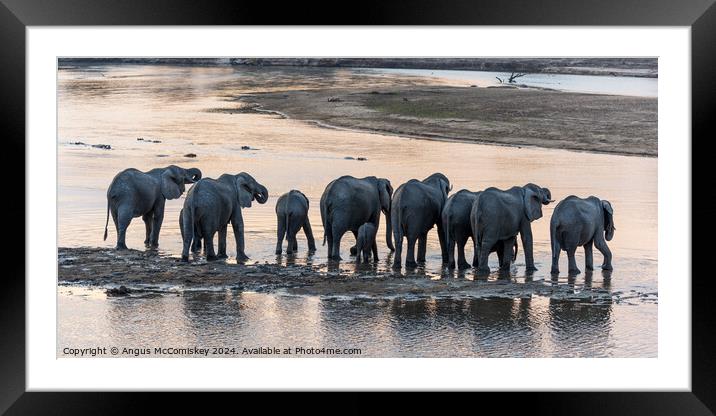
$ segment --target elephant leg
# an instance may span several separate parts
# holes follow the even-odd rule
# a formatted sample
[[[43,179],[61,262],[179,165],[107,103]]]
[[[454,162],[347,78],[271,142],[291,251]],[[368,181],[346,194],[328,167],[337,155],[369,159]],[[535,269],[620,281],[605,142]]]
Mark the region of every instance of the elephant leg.
[[[324,232],[326,241],[328,246],[327,247],[327,258],[332,260],[333,256],[333,235],[331,226],[329,224],[325,226]]]
[[[594,270],[593,263],[593,240],[582,246],[584,247],[585,259],[585,269],[589,271],[593,271]]]
[[[612,254],[605,241],[601,239],[595,239],[594,243],[596,247],[604,256],[604,260],[602,265],[602,269],[609,271],[613,270],[611,262],[612,260]]]
[[[236,257],[237,263],[245,261],[249,259],[249,258],[245,253],[244,226],[243,221],[240,210],[238,207],[231,221],[231,223],[235,238],[236,242],[236,249],[237,253]]]
[[[447,243],[448,257],[448,268],[452,269],[455,268],[455,251],[456,243],[455,239],[450,236],[448,236],[446,243]]]
[[[466,260],[465,253],[465,246],[467,242],[467,238],[462,238],[457,242],[458,256],[458,269],[466,269],[470,267]]]
[[[474,237],[469,237],[472,239],[473,243],[473,258],[472,265],[474,268],[478,268],[479,264],[478,251],[478,247],[475,241]]]
[[[374,262],[376,262],[376,264],[379,260],[377,247],[377,243],[376,239],[373,239],[372,246],[372,250]]]
[[[365,250],[357,248],[358,244],[356,244],[356,264],[360,264],[361,262],[368,263],[367,257],[369,257],[365,255]]]
[[[498,258],[499,269],[503,269],[504,267],[504,259],[505,259],[503,246],[505,246],[508,244],[505,242],[501,242],[503,243],[498,243],[498,244],[495,251],[496,251]]]
[[[559,275],[559,260],[561,252],[561,248],[560,243],[555,239],[552,243],[552,256],[551,275]]]
[[[426,259],[427,234],[427,232],[418,237],[418,248],[417,261],[421,263],[425,263]]]
[[[477,271],[478,275],[489,275],[490,271],[488,264],[488,258],[490,253],[490,249],[495,245],[496,241],[490,241],[483,238],[482,242],[479,245],[479,258],[478,262],[479,266]]]
[[[522,242],[523,250],[525,258],[526,270],[528,273],[538,271],[534,264],[533,251],[533,239],[530,221],[524,220],[519,231]]]
[[[437,229],[441,251],[442,261],[443,266],[448,263],[448,248],[446,242],[446,238],[443,226],[441,221],[437,221]]]
[[[309,219],[307,216],[304,221],[303,226],[304,233],[307,239],[308,244],[308,248],[310,252],[315,252],[316,250],[316,246]]]
[[[153,216],[151,233],[150,238],[150,248],[158,248],[158,240],[163,220],[164,212],[164,204],[160,202],[153,210]]]
[[[153,213],[150,211],[150,212],[142,216],[142,219],[145,224],[145,238],[144,243],[145,247],[149,247],[150,245],[150,233],[151,235],[153,217]]]
[[[568,262],[569,266],[568,271],[570,275],[575,275],[581,273],[577,266],[575,257],[576,247],[577,246],[572,245],[566,249],[568,257]]]
[[[275,254],[282,254],[282,246],[284,237],[286,233],[286,226],[285,221],[281,218],[284,216],[279,216],[277,221],[278,225],[277,230],[277,241],[275,250]]]
[[[195,225],[194,238],[192,242],[192,246],[191,251],[196,254],[201,252],[202,244],[202,239],[198,229]]]
[[[340,256],[340,244],[342,236],[342,232],[341,234],[335,227],[332,231],[332,255],[331,259],[336,260],[342,260]]]
[[[228,258],[226,251],[226,247],[227,245],[226,241],[228,224],[225,224],[219,227],[218,238],[218,248],[217,259],[224,259]]]
[[[501,261],[500,259],[501,264],[500,266],[501,270],[509,272],[511,264],[511,260],[514,256],[513,249],[516,236],[504,241],[500,250],[498,247],[498,253],[502,252]]]
[[[417,266],[415,259],[415,245],[417,238],[414,236],[407,236],[407,243],[406,264],[405,262],[406,267],[413,268]]]
[[[403,244],[403,236],[398,230],[394,230],[394,241],[395,249],[393,265],[393,269],[400,269],[401,267],[402,250]],[[395,225],[398,226],[400,225]]]
[[[352,231],[354,238],[356,242],[350,249],[350,255],[352,256],[359,255],[357,247],[357,241],[358,235],[357,230],[353,231]]]
[[[214,250],[213,239],[214,235],[214,231],[207,227],[203,229],[202,233],[204,237],[204,242],[206,257],[206,261],[213,261],[217,260],[217,258]]]
[[[288,230],[287,233],[287,254],[291,254],[296,252],[297,250],[297,237],[296,239],[297,230],[295,233],[294,230]]]
[[[119,209],[117,213],[117,223],[116,221],[117,235],[118,235],[116,249],[121,250],[126,250],[127,248],[125,240],[126,238],[126,231],[131,222],[132,218],[132,212],[128,209]]]

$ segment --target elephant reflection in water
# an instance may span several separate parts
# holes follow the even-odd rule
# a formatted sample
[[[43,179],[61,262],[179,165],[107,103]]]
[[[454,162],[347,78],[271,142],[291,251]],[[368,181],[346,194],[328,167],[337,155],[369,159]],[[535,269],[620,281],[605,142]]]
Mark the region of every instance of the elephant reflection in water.
[[[611,301],[604,304],[590,304],[553,299],[549,299],[548,320],[549,333],[553,350],[548,355],[558,357],[596,357],[608,355],[611,342],[610,338],[613,322]]]

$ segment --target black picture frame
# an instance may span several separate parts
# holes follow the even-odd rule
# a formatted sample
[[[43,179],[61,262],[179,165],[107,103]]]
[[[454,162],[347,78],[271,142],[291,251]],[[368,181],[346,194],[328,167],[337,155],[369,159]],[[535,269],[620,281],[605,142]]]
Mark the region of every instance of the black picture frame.
[[[716,9],[714,0],[656,1],[623,0],[537,1],[506,0],[492,2],[460,1],[364,2],[354,5],[260,2],[209,2],[146,0],[0,0],[0,81],[4,100],[0,108],[5,162],[17,167],[11,172],[25,171],[26,164],[18,155],[25,154],[25,71],[26,26],[149,25],[208,25],[307,24],[438,25],[504,25],[691,26],[692,106],[692,190],[699,189],[697,181],[708,182],[713,175],[693,158],[709,157],[708,152],[693,152],[697,146],[703,148],[716,136],[712,121],[716,111]],[[403,399],[385,401],[380,410],[410,411],[411,405],[426,410],[436,405],[443,412],[458,404],[485,407],[486,402],[525,412],[543,411],[553,414],[712,414],[716,407],[716,347],[712,333],[716,319],[712,300],[713,278],[707,273],[698,273],[693,262],[691,271],[686,264],[682,276],[658,276],[662,279],[692,279],[692,387],[690,392],[550,393],[482,393],[457,400]],[[25,359],[25,263],[33,258],[31,249],[24,250],[25,259],[18,259],[19,243],[15,237],[4,251],[9,272],[3,276],[0,297],[0,412],[10,414],[37,414],[76,413],[109,414],[142,411],[141,401],[149,395],[126,393],[49,393],[26,392]],[[14,203],[3,203],[6,218],[25,218],[26,224],[33,219],[25,217],[25,183],[18,180],[14,174],[5,184],[5,195],[15,195]],[[160,397],[164,413],[200,405],[204,413],[223,402],[195,400],[185,396]],[[715,213],[706,195],[692,191],[692,223]],[[371,411],[375,405],[370,401],[340,396],[341,412]],[[321,410],[316,398],[305,398],[270,402],[272,411],[282,404],[294,410],[305,405]],[[708,258],[708,247],[692,240],[692,259]],[[236,409],[236,398],[232,397],[229,404]],[[12,221],[11,226],[21,228],[19,221]],[[10,235],[24,235],[20,229]]]

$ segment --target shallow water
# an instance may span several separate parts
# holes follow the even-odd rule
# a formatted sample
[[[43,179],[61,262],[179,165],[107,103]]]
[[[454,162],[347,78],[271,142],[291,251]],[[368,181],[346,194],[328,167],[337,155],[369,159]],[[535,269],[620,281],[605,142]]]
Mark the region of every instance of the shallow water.
[[[658,97],[658,79],[645,77],[610,76],[532,73],[515,79],[516,84],[522,84],[532,87],[547,88],[562,91],[584,93],[647,97]],[[424,77],[439,79],[458,86],[473,85],[481,87],[504,85],[499,82],[498,77],[506,84],[510,75],[508,72],[502,72],[455,70],[405,69],[382,68],[363,70],[369,74],[379,74]]]
[[[336,86],[450,83],[450,80],[397,75],[358,73],[348,69],[296,70],[142,66],[105,66],[60,70],[58,75],[59,123],[58,246],[114,246],[116,235],[111,221],[108,241],[101,241],[106,215],[106,190],[114,175],[125,168],[149,169],[170,164],[200,168],[206,177],[217,177],[223,173],[249,172],[270,191],[269,202],[244,210],[246,251],[253,261],[326,263],[318,201],[327,183],[342,175],[389,177],[394,188],[411,178],[423,178],[438,170],[449,177],[456,191],[463,188],[478,190],[490,186],[505,188],[530,182],[549,187],[557,201],[571,194],[609,199],[615,210],[616,235],[609,245],[615,257],[610,290],[657,292],[657,159],[530,148],[518,148],[431,141],[329,129],[269,115],[216,113],[207,109],[237,107],[229,98],[257,91]],[[608,316],[578,324],[556,317],[541,325],[538,318],[510,321],[516,327],[489,347],[481,345],[480,319],[424,312],[428,306],[415,306],[413,318],[391,318],[392,305],[340,303],[319,298],[292,298],[275,295],[231,294],[242,299],[253,296],[258,305],[268,302],[299,321],[274,320],[275,336],[310,342],[318,340],[351,339],[361,346],[362,327],[348,325],[350,320],[382,315],[394,338],[372,350],[375,355],[441,355],[445,352],[426,340],[410,347],[402,328],[420,334],[438,322],[455,345],[464,345],[468,355],[480,355],[487,347],[489,357],[516,354],[514,344],[540,342],[544,347],[538,355],[656,355],[656,305],[639,302],[609,306]],[[245,328],[244,332],[231,333],[232,340],[274,341],[262,332],[249,336],[264,324],[259,312],[235,315],[232,309],[209,297],[195,296],[216,321],[186,317],[187,296],[126,300],[60,294],[60,338],[81,342],[70,335],[92,324],[94,337],[128,336],[132,333],[147,340],[170,339],[140,328],[160,319],[169,335],[187,341],[201,334]],[[273,255],[276,236],[275,201],[289,189],[300,189],[310,198],[310,219],[319,249],[313,256],[307,256],[305,238],[299,235],[299,254],[291,260]],[[181,241],[177,219],[184,199],[167,201],[159,249],[175,257],[181,251]],[[553,205],[545,207],[543,218],[533,223],[535,261],[539,270],[533,279],[546,278],[550,261],[548,227]],[[532,324],[550,333],[591,339],[579,348],[575,338],[572,353],[535,335]],[[442,272],[436,231],[429,235],[426,277],[439,278]],[[138,217],[128,229],[127,246],[142,249],[145,228]],[[391,259],[384,242],[384,217],[379,233],[380,268],[386,268]],[[353,267],[347,252],[354,238],[348,233],[342,241],[343,269],[349,272]],[[131,314],[134,324],[113,320],[109,312],[92,313],[99,310]],[[513,277],[520,280],[525,274],[521,247]],[[550,299],[532,299],[534,310],[550,310]],[[75,142],[112,145],[112,151],[68,144]],[[476,305],[467,307],[489,314],[490,308]],[[235,255],[233,238],[228,239],[229,256]],[[583,306],[593,314],[600,314],[601,307]],[[345,160],[346,156],[367,157],[367,161]],[[164,311],[143,316],[142,308]],[[162,141],[158,143],[137,142],[138,137]],[[464,301],[436,300],[437,305]],[[566,272],[566,256],[563,252],[561,267]],[[595,249],[595,264],[600,264],[601,256]],[[94,317],[90,323],[83,320],[87,313]],[[196,159],[182,156],[189,153],[197,154]],[[595,273],[595,285],[603,279]],[[203,335],[201,339],[222,340]],[[257,150],[240,150],[245,145]],[[577,263],[584,265],[581,252]]]

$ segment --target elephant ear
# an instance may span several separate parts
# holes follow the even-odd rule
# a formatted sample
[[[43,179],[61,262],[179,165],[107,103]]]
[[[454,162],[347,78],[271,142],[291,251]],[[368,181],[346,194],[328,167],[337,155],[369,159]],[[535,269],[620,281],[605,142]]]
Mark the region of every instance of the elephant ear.
[[[602,207],[605,212],[605,215],[613,216],[613,209],[609,201],[605,200],[602,200],[601,203]]]
[[[542,211],[541,207],[542,203],[542,199],[540,194],[527,186],[524,190],[523,202],[525,214],[530,222],[534,221],[542,217]]]
[[[444,205],[447,200],[448,196],[448,193],[452,190],[452,186],[447,182],[443,180],[440,181],[440,186],[442,194],[442,205]]]
[[[179,198],[182,194],[182,190],[178,184],[176,176],[172,169],[166,169],[161,176],[161,185],[160,185],[162,194],[165,198],[170,200]]]
[[[613,209],[609,201],[605,200],[602,200],[601,203],[604,215],[604,220],[605,232],[611,235],[615,230],[613,218]]]
[[[393,189],[390,183],[387,179],[380,179],[378,183],[378,189],[381,207],[385,212],[390,212],[391,198],[393,191]]]
[[[238,200],[241,207],[246,208],[251,207],[253,198],[253,194],[247,189],[249,185],[246,178],[241,175],[237,175],[235,182],[236,191]]]

